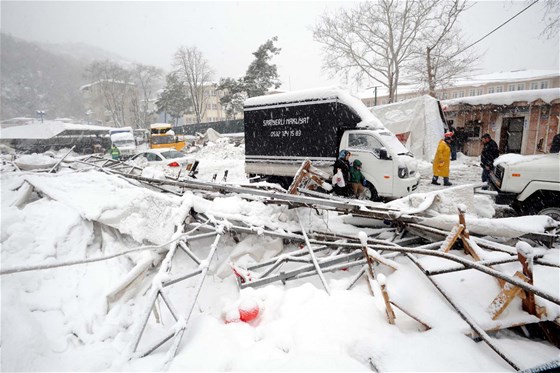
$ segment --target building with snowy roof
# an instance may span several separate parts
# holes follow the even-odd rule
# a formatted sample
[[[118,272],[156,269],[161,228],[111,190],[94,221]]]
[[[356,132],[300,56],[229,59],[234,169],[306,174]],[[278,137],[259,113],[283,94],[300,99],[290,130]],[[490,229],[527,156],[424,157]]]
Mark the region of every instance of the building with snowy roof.
[[[479,75],[457,79],[452,85],[445,87],[438,87],[436,90],[436,98],[443,100],[477,96],[496,93],[555,88],[560,88],[560,72],[557,70],[518,70]],[[367,107],[388,104],[388,90],[383,87],[377,87],[358,94]],[[404,84],[400,83],[397,89],[396,101],[401,101],[421,96],[427,93],[422,87],[414,84]]]
[[[560,116],[560,88],[549,88],[545,89],[512,91],[460,98],[442,101],[446,119],[453,124],[454,129],[465,139],[462,150],[467,156],[479,156],[483,147],[480,141],[482,134],[489,133],[499,146],[500,153],[535,154],[548,153],[554,136],[560,132],[559,122]]]

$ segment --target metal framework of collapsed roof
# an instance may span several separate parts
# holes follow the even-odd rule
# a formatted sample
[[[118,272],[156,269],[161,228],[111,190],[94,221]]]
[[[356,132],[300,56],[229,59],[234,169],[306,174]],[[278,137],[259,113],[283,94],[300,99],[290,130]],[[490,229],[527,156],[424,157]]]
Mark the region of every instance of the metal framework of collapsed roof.
[[[514,369],[519,370],[514,358],[507,356],[499,347],[499,343],[488,334],[497,328],[486,330],[476,322],[434,277],[441,274],[474,269],[497,279],[502,289],[495,299],[494,316],[498,317],[514,297],[522,296],[524,309],[544,321],[538,324],[554,343],[558,319],[545,324],[546,316],[536,306],[534,297],[537,296],[559,305],[560,299],[535,285],[532,280],[530,260],[536,265],[559,266],[542,261],[538,255],[532,258],[524,256],[514,247],[478,238],[468,234],[460,211],[457,227],[449,232],[421,225],[419,216],[401,214],[397,211],[361,201],[322,200],[315,197],[285,194],[243,187],[203,182],[191,179],[169,180],[148,179],[138,175],[140,169],[117,162],[92,158],[87,164],[105,162],[93,165],[102,171],[128,177],[148,186],[162,189],[162,185],[197,190],[210,199],[220,193],[236,193],[244,198],[294,207],[327,210],[369,218],[391,220],[395,226],[387,229],[395,233],[390,240],[368,237],[364,240],[328,232],[308,232],[300,219],[301,233],[285,233],[251,225],[246,222],[220,220],[191,211],[175,237],[168,245],[156,247],[161,258],[152,272],[154,276],[150,290],[143,296],[145,305],[140,322],[135,325],[132,342],[129,347],[128,356],[134,359],[143,357],[166,345],[170,345],[163,366],[165,370],[176,355],[221,238],[227,232],[237,239],[242,235],[265,235],[299,243],[306,249],[287,253],[247,268],[233,267],[239,287],[258,286],[275,282],[284,282],[318,276],[325,290],[329,292],[324,274],[345,268],[360,267],[348,283],[349,290],[365,275],[370,291],[374,293],[374,279],[380,284],[389,323],[394,323],[396,316],[393,306],[418,322],[427,330],[431,326],[416,315],[415,311],[397,304],[390,299],[390,293],[376,269],[380,264],[398,271],[398,265],[393,260],[396,256],[403,255],[411,260],[431,282],[441,295],[470,326],[474,335],[481,339]],[[156,322],[161,320],[156,302],[161,299],[175,321],[169,332],[154,341],[142,343],[144,331],[153,312]],[[191,278],[197,280],[194,298],[190,299],[186,315],[179,315],[165,288]],[[133,279],[146,275],[147,267],[140,263],[141,270],[135,267],[109,295],[113,301],[125,292]],[[177,251],[183,251],[197,268],[186,273],[170,276]],[[195,239],[215,237],[213,244],[209,247],[206,259],[200,260],[187,245]],[[432,271],[423,267],[417,256],[434,256],[453,262],[449,267]],[[492,268],[493,265],[518,261],[523,265],[523,276],[510,276]],[[508,258],[491,261],[481,260],[475,256],[479,249],[498,251],[510,254]],[[59,265],[37,266],[15,270],[2,269],[2,275],[30,270],[37,270],[86,263],[89,259]],[[472,256],[472,260],[447,252],[459,244]],[[502,324],[500,329],[526,324],[511,320]],[[300,266],[283,270],[286,264]],[[91,259],[108,260],[112,257]],[[138,351],[141,344],[147,346]],[[547,235],[546,240],[555,235]]]

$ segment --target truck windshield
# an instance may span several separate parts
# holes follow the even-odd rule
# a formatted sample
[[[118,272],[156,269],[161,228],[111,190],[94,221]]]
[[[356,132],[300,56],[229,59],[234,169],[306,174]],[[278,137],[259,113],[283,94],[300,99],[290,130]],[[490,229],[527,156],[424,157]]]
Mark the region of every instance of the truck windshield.
[[[119,140],[113,142],[114,144],[115,145],[120,148],[121,147],[133,147],[135,146],[135,142],[132,140]]]
[[[158,135],[156,136],[152,136],[152,143],[155,144],[170,144],[175,142],[174,140],[174,136],[166,135]]]
[[[413,155],[398,139],[393,133],[386,131],[382,131],[377,133],[382,136],[382,140],[387,148],[392,150],[398,155]]]

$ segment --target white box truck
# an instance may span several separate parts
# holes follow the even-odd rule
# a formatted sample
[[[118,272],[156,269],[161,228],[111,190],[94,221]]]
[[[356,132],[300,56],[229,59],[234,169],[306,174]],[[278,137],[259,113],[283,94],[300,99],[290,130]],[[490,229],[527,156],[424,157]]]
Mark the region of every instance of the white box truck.
[[[109,129],[109,133],[112,145],[115,145],[119,149],[122,159],[126,159],[131,157],[136,154],[137,150],[137,146],[132,127],[123,127],[121,128],[113,128]]]
[[[417,170],[417,160],[399,141],[394,134],[387,130],[359,99],[336,87],[299,91],[248,98],[244,104],[245,155],[245,172],[251,176],[256,175],[262,176],[269,181],[278,183],[285,187],[289,186],[302,163],[308,158],[314,166],[332,175],[333,165],[340,150],[345,149],[352,153],[351,161],[358,159],[362,162],[362,172],[368,181],[367,187],[373,200],[380,198],[394,199],[405,196],[417,188],[420,176]]]

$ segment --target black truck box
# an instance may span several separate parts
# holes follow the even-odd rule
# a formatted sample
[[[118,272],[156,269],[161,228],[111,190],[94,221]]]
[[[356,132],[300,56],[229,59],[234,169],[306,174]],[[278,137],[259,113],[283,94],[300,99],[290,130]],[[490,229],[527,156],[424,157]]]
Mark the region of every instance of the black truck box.
[[[245,106],[244,111],[245,150],[246,156],[292,157],[304,157],[313,158],[336,157],[338,153],[338,145],[343,129],[354,128],[362,119],[345,104],[334,98],[327,98],[293,102],[288,102],[263,105]]]

